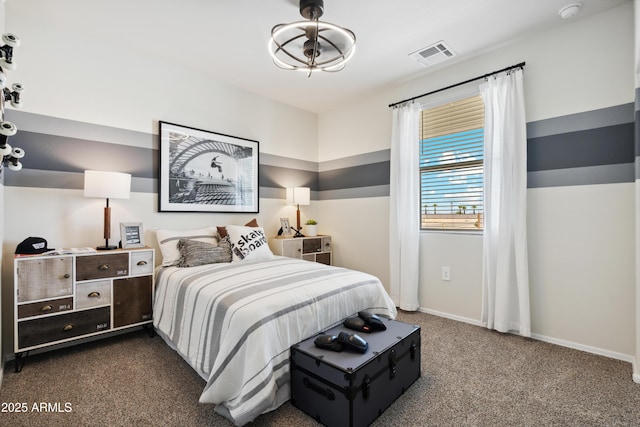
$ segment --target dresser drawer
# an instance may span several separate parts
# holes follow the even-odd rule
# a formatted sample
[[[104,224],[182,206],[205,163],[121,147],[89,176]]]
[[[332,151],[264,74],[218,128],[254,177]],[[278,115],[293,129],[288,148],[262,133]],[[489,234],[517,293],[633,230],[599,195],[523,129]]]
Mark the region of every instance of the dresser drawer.
[[[42,318],[23,321],[18,323],[18,343],[19,349],[21,349],[42,344],[76,337],[82,335],[103,331],[110,328],[110,307],[103,307],[90,310],[86,310]]]
[[[110,304],[111,300],[111,280],[104,280],[102,281],[78,283],[76,285],[76,299],[77,309],[81,309],[93,307],[101,305]]]
[[[17,298],[18,302],[25,302],[65,296],[69,296],[73,294],[72,287],[72,257],[53,257],[49,258],[27,259],[19,260],[16,267],[17,273],[16,277],[17,283]]]
[[[114,280],[113,285],[113,305],[114,311],[113,315],[114,323],[114,328],[144,322],[149,322],[153,319],[152,312],[152,298],[153,300],[152,279],[151,275],[131,278]]]
[[[73,310],[73,298],[71,297],[52,300],[42,301],[34,303],[24,304],[18,306],[18,318],[23,318],[57,313],[63,311]]]
[[[307,239],[303,239],[303,253],[306,254],[310,253],[321,252],[322,250],[322,239],[320,238],[311,238]]]
[[[131,263],[130,274],[134,276],[140,275],[151,274],[153,271],[154,266],[153,263],[153,251],[149,250],[142,250],[138,251],[132,251],[130,254],[131,259]]]
[[[129,253],[114,253],[116,254],[102,255],[80,256],[76,257],[76,280],[80,281],[107,278],[126,276],[129,274]]]

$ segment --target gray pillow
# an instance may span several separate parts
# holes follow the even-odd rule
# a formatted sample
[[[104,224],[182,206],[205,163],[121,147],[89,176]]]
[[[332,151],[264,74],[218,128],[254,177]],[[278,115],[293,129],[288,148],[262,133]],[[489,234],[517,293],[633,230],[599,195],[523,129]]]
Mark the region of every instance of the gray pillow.
[[[232,258],[231,247],[229,238],[225,237],[219,241],[217,245],[211,243],[194,240],[184,239],[180,239],[177,244],[180,254],[180,259],[178,263],[178,267],[190,267],[215,263],[226,263],[231,262]]]

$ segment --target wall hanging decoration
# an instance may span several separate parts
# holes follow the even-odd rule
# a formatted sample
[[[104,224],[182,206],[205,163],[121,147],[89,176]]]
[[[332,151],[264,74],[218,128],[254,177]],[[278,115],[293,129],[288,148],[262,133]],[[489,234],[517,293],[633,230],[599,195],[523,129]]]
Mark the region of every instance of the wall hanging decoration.
[[[14,171],[18,171],[22,169],[22,165],[20,161],[25,155],[24,150],[18,147],[12,147],[8,142],[9,137],[14,136],[17,131],[17,127],[11,122],[4,120],[5,112],[5,105],[7,101],[15,108],[22,108],[21,95],[23,88],[22,84],[14,83],[10,89],[6,87],[7,81],[5,70],[12,70],[16,68],[16,64],[13,60],[13,48],[19,46],[20,41],[18,37],[10,33],[6,33],[1,36],[4,43],[0,48],[0,86],[1,90],[0,99],[0,177],[5,166]]]
[[[179,125],[160,121],[159,211],[168,211],[246,213],[259,213],[259,197],[258,176],[259,154],[257,141]]]

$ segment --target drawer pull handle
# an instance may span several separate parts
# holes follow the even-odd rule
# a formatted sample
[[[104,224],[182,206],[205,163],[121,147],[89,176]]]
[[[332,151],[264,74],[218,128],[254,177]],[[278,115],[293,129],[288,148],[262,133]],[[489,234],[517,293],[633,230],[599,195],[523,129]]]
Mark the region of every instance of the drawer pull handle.
[[[67,273],[66,275],[65,273],[63,277],[66,279],[70,278],[71,277],[70,274]]]
[[[100,297],[100,293],[95,291],[88,294],[89,299],[90,298],[98,298]]]
[[[50,305],[46,305],[41,308],[42,313],[43,312],[50,311],[54,308]]]
[[[105,271],[109,269],[109,265],[107,264],[103,264],[99,266],[98,265],[98,270],[103,271]]]
[[[75,327],[71,324],[68,324],[63,327],[63,331],[70,331]]]
[[[147,261],[143,260],[140,261],[136,264],[139,266],[143,266],[147,265]]]

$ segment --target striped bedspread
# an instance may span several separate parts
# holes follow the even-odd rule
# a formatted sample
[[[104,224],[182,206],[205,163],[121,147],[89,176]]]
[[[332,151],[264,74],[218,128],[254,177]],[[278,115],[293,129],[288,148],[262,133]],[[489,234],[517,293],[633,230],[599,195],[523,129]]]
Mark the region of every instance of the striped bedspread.
[[[368,310],[395,319],[396,311],[394,304],[376,277],[357,271],[284,257],[276,257],[269,260],[213,264],[189,268],[163,267],[157,271],[154,307],[154,324],[160,336],[186,360],[206,382],[199,402],[216,404],[216,411],[230,419],[237,425],[248,423],[262,413],[275,409],[290,398],[289,377],[289,349],[292,345],[338,324],[343,319],[361,310]]]

